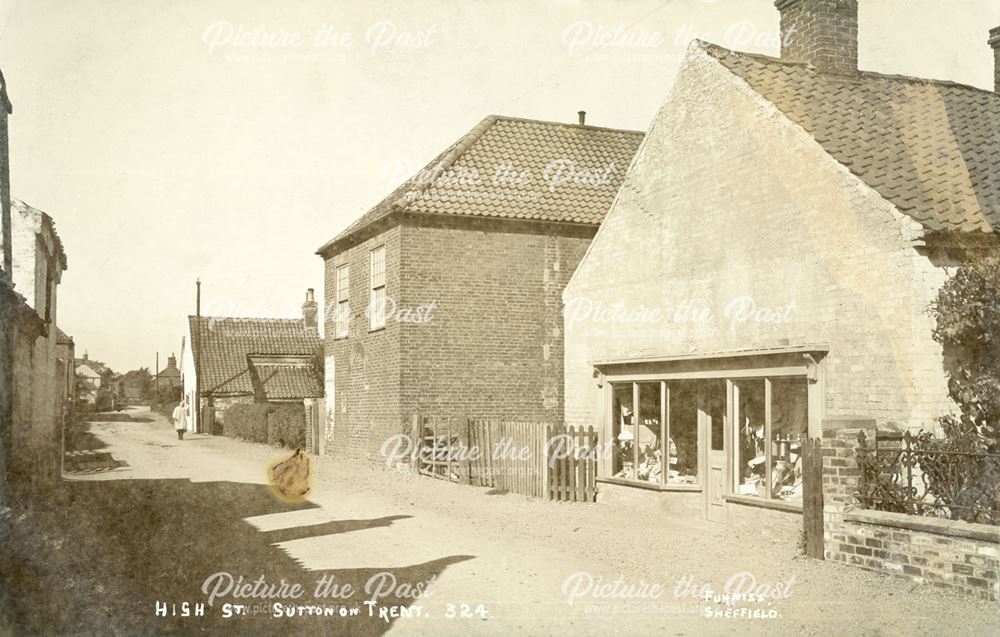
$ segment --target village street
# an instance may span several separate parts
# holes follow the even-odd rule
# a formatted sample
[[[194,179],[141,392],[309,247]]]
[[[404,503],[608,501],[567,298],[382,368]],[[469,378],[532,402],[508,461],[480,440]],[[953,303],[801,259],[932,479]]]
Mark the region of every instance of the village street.
[[[319,474],[309,503],[281,503],[265,485],[266,464],[288,452],[220,437],[189,435],[180,442],[162,415],[132,411],[120,421],[90,423],[90,435],[122,465],[111,470],[68,474],[51,513],[25,515],[14,521],[11,539],[15,547],[47,545],[51,550],[13,550],[18,561],[9,573],[23,589],[23,625],[59,626],[59,634],[276,634],[280,633],[441,635],[478,634],[616,634],[626,617],[633,627],[670,635],[737,634],[799,634],[920,635],[944,632],[961,620],[965,634],[990,635],[996,627],[996,606],[900,580],[796,556],[798,549],[773,542],[770,528],[737,528],[673,519],[668,511],[629,501],[592,504],[553,504],[359,465],[312,459]],[[360,617],[224,617],[224,603],[254,603],[220,593],[202,617],[156,616],[156,601],[172,605],[206,601],[202,583],[218,571],[255,580],[303,584],[304,598],[275,600],[290,605],[359,606]],[[706,604],[688,596],[674,597],[679,579],[720,590],[739,571],[751,572],[760,583],[783,583],[788,597],[764,603],[738,602],[732,608],[776,614],[770,619],[703,617],[705,607],[726,610],[726,604]],[[586,593],[587,575],[571,579],[572,606],[563,590],[567,577],[582,572],[611,584],[620,576],[638,594],[640,582],[661,584],[665,592],[652,599],[599,598]],[[396,589],[378,600],[380,606],[404,606],[412,616],[390,622],[367,615],[365,584],[372,579],[390,589],[385,571],[396,577]],[[321,578],[356,588],[349,599],[313,598],[316,580]],[[434,577],[429,596],[411,600],[402,584],[418,585]],[[603,588],[606,595],[628,590],[622,585]]]

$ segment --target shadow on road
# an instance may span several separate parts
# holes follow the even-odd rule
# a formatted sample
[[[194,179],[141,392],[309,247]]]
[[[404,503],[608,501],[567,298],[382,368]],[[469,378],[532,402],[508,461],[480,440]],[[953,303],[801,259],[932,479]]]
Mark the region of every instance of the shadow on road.
[[[184,480],[117,480],[64,482],[43,510],[31,510],[24,515],[3,517],[0,540],[9,540],[0,571],[0,634],[13,627],[13,634],[67,634],[138,635],[151,633],[249,635],[299,633],[359,635],[380,635],[392,626],[383,619],[368,616],[364,586],[375,575],[386,570],[373,563],[371,568],[318,571],[306,571],[274,543],[388,526],[408,516],[397,515],[368,520],[343,520],[262,533],[243,518],[317,507],[311,503],[288,503],[277,500],[265,485],[224,482],[194,483]],[[252,581],[263,575],[269,583],[299,582],[307,592],[298,600],[262,600],[299,604],[359,606],[361,614],[355,617],[313,616],[278,619],[269,615],[222,619],[222,602],[258,603],[262,601],[228,597],[205,609],[205,617],[156,617],[155,601],[177,604],[207,601],[201,589],[207,577],[221,571]],[[399,584],[415,585],[442,573],[449,565],[473,558],[465,555],[454,555],[390,571]],[[316,579],[325,575],[358,591],[349,599],[313,598]],[[378,601],[382,605],[408,607],[414,602],[402,590]]]

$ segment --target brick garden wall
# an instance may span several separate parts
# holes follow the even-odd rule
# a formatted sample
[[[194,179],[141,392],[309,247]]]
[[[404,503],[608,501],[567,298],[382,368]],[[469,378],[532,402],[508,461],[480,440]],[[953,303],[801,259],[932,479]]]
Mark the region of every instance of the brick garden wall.
[[[857,491],[860,474],[855,455],[858,434],[863,430],[870,439],[875,433],[874,421],[828,421],[824,423],[823,446],[824,536],[825,559],[871,570],[906,577],[914,581],[952,589],[994,600],[1000,595],[998,576],[1000,569],[1000,529],[987,525],[862,509],[857,506],[853,494]]]

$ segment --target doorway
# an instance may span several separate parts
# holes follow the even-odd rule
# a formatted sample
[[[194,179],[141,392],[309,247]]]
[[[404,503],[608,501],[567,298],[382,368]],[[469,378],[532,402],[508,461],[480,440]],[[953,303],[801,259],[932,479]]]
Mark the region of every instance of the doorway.
[[[726,385],[722,382],[704,382],[699,393],[699,432],[705,451],[703,466],[706,467],[703,493],[705,517],[709,521],[725,523],[727,518],[726,493],[727,460],[726,447]]]

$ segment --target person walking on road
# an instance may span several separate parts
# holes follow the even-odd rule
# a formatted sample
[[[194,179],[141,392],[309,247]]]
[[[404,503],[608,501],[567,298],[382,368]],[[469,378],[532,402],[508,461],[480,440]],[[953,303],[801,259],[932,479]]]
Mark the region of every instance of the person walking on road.
[[[184,433],[187,425],[187,412],[186,397],[176,406],[172,413],[172,419],[174,422],[175,429],[179,440],[183,440]]]

